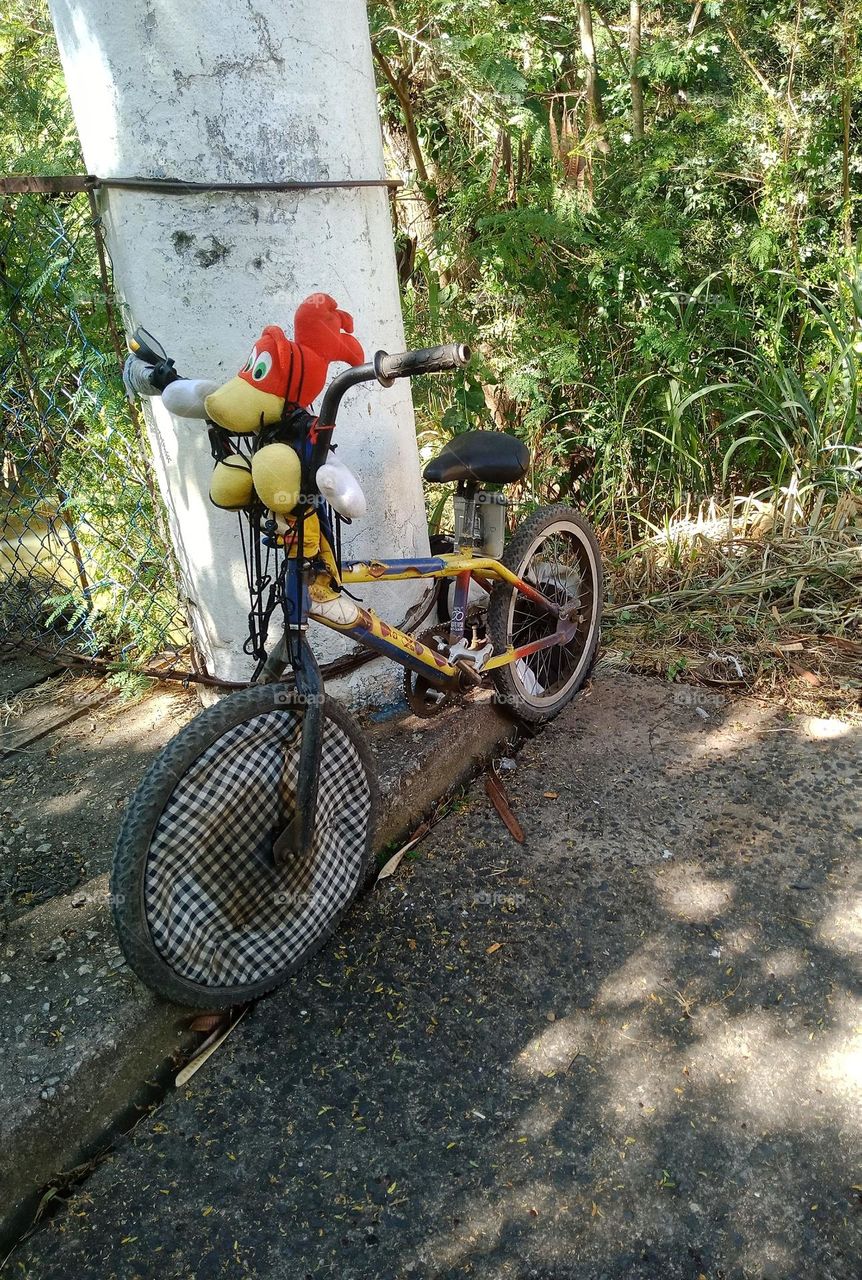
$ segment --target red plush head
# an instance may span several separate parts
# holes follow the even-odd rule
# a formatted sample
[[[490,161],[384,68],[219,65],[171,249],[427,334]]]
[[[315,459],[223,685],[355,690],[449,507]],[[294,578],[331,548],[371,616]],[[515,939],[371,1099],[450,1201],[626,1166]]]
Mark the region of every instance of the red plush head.
[[[243,368],[237,376],[258,391],[276,396],[294,403],[305,403],[298,399],[303,383],[303,360],[298,346],[288,338],[279,326],[271,325],[266,327],[255,343]],[[310,399],[315,398],[316,390]]]
[[[353,366],[359,365],[364,359],[363,349],[353,335],[353,320],[349,314],[339,309],[335,300],[325,293],[316,293],[305,299],[296,310],[294,321],[295,340],[299,345],[310,349],[328,361],[340,361]]]
[[[318,292],[303,300],[295,314],[295,341],[290,341],[279,326],[267,326],[255,344],[245,365],[238,375],[209,396],[206,401],[207,414],[216,422],[232,432],[251,432],[259,430],[260,426],[279,421],[285,401],[307,408],[322,391],[330,361],[340,361],[355,366],[364,360],[363,348],[352,334],[353,324],[351,316],[338,308],[334,298]]]

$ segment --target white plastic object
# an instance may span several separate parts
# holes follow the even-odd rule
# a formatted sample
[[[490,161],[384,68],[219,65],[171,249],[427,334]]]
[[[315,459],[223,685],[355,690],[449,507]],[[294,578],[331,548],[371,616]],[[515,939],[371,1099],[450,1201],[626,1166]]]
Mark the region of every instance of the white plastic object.
[[[309,612],[310,617],[324,617],[337,625],[352,626],[359,619],[360,611],[355,602],[340,594],[337,598],[325,601],[311,601]]]
[[[340,516],[350,519],[358,518],[366,514],[367,502],[358,480],[349,468],[335,460],[331,460],[319,467],[316,476],[316,484],[321,494]]]
[[[198,379],[178,379],[166,386],[162,394],[162,401],[171,413],[180,417],[203,419],[207,417],[205,406],[205,401],[208,396],[218,389],[219,384],[210,380]]]

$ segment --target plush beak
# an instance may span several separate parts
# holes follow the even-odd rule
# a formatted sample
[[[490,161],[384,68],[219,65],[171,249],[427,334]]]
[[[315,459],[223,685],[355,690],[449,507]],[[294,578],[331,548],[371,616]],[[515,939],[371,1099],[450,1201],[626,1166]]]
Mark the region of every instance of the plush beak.
[[[263,425],[275,424],[280,420],[284,404],[283,398],[255,387],[237,375],[206,397],[205,406],[207,416],[218,425],[233,433],[244,434],[257,432]]]

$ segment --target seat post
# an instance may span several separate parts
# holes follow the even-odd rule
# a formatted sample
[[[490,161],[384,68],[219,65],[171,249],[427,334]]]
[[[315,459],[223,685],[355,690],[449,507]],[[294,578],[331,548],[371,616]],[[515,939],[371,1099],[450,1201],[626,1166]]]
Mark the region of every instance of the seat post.
[[[479,486],[477,482],[472,480],[460,480],[457,485],[454,503],[455,526],[454,531],[454,540],[457,550],[462,554],[472,556],[475,548],[476,524],[476,496]]]

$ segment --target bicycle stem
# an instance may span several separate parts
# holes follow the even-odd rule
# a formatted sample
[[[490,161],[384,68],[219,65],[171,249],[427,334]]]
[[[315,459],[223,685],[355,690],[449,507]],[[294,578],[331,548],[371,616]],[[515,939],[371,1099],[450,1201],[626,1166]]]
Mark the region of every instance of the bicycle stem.
[[[344,395],[350,388],[362,382],[373,381],[377,378],[375,363],[369,362],[349,369],[337,375],[329,384],[324,395],[317,421],[315,442],[313,446],[310,463],[311,477],[326,462],[339,408]]]

